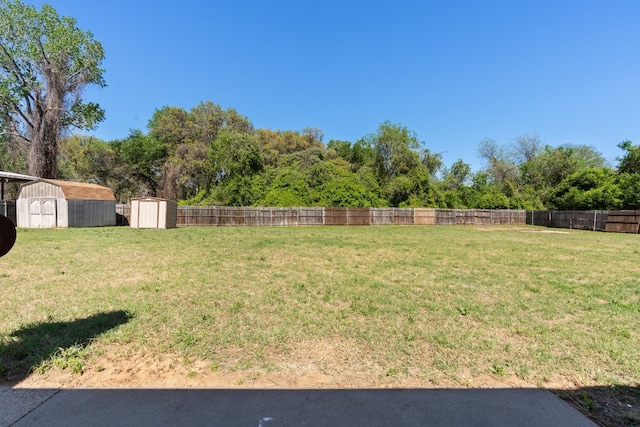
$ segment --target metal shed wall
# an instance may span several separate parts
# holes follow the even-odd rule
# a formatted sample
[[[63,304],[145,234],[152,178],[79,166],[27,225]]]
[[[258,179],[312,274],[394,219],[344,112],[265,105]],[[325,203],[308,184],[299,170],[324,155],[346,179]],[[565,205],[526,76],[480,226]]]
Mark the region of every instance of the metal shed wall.
[[[67,200],[68,223],[68,227],[87,227],[116,226],[116,218],[115,201],[85,200]]]

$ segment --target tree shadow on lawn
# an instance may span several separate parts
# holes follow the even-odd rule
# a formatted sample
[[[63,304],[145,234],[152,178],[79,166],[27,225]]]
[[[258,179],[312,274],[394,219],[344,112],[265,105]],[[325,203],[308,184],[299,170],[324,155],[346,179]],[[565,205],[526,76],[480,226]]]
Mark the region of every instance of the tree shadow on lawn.
[[[640,426],[640,385],[633,386],[623,385],[613,385],[611,386],[585,387],[573,390],[555,389],[549,389],[554,393],[569,403],[597,424],[604,426]]]
[[[89,317],[63,322],[43,322],[26,325],[11,333],[0,342],[0,382],[18,382],[25,379],[31,372],[56,355],[67,356],[67,363],[78,363],[74,355],[83,350],[96,338],[102,334],[118,326],[126,323],[131,319],[131,315],[127,312],[121,310],[95,314]],[[81,365],[76,365],[76,369],[81,369]],[[68,366],[73,370],[75,366]]]

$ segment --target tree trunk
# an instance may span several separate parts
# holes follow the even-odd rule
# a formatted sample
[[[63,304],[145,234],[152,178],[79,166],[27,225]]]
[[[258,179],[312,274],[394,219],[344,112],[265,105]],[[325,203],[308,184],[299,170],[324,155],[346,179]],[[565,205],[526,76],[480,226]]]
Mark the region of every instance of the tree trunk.
[[[49,132],[42,132],[42,140],[32,140],[29,155],[29,175],[44,178],[57,179],[57,170],[58,140],[57,132],[52,132],[49,128]]]
[[[33,116],[33,127],[30,133],[31,144],[29,154],[29,174],[37,177],[53,179],[57,179],[57,171],[58,143],[60,135],[60,128],[62,107],[64,102],[64,96],[63,83],[55,73],[51,73],[46,79],[47,85],[47,90],[45,99],[40,98],[36,100],[35,110]]]

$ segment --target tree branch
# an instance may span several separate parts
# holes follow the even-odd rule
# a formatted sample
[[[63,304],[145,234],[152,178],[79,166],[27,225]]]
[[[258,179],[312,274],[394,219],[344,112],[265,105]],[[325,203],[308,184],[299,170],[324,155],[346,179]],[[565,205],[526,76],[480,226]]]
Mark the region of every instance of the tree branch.
[[[37,43],[39,47],[42,54],[42,56],[47,65],[50,65],[51,61],[50,61],[42,44],[42,40],[41,39],[37,39]]]
[[[2,65],[6,72],[11,74],[19,80],[22,85],[27,85],[26,79],[21,70],[14,57],[8,52],[4,43],[0,43],[0,49],[1,47],[5,57],[8,58],[13,67],[9,67],[4,61]]]

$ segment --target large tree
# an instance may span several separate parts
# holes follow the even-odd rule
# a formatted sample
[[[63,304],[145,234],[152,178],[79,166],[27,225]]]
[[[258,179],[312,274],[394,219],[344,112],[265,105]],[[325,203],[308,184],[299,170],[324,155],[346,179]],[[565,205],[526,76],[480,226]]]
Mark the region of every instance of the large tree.
[[[619,160],[618,171],[620,173],[628,173],[633,174],[640,173],[640,146],[633,144],[630,140],[626,140],[616,145],[627,153],[623,156],[617,159]]]
[[[212,143],[224,129],[239,133],[248,134],[253,132],[253,126],[249,119],[232,108],[225,110],[219,105],[208,101],[199,104],[188,111],[178,107],[166,106],[155,111],[152,118],[148,124],[149,136],[161,142],[167,148],[167,157],[163,170],[163,174],[158,191],[159,196],[172,199],[191,199],[202,191],[207,189],[212,182],[209,167],[209,159],[211,155]]]
[[[97,104],[83,101],[81,96],[83,88],[93,84],[104,87],[103,70],[100,66],[104,56],[102,45],[94,39],[92,33],[82,31],[76,27],[76,19],[69,17],[62,17],[49,5],[44,5],[40,11],[17,0],[0,0],[0,119],[4,133],[23,141],[28,147],[28,172],[32,175],[48,178],[57,178],[57,164],[58,144],[62,132],[70,128],[93,129],[104,117],[104,112]]]
[[[416,134],[404,126],[387,121],[379,125],[377,133],[367,136],[366,140],[373,149],[375,154],[374,161],[374,166],[381,182],[386,183],[391,181],[399,175],[406,174],[420,164],[420,158],[417,150],[422,146]]]
[[[585,168],[579,170],[566,178],[563,182],[554,189],[551,195],[550,205],[552,209],[565,210],[609,210],[620,209],[623,203],[621,190],[616,181],[615,172],[609,168]]]

